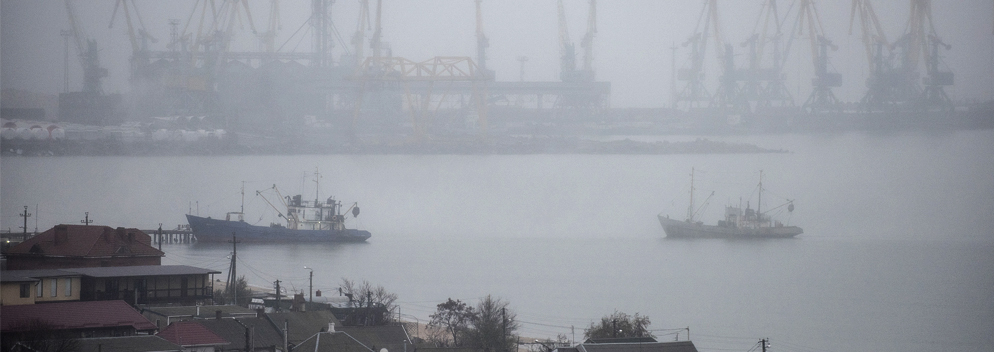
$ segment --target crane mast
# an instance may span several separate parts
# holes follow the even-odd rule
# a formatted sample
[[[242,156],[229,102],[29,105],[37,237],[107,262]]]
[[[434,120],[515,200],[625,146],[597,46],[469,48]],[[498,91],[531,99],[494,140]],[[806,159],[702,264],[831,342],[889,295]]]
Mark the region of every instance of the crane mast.
[[[570,39],[563,0],[558,0],[557,4],[558,10],[559,43],[560,45],[560,79],[565,82],[574,80],[576,68],[576,60],[575,45]]]
[[[486,54],[486,50],[489,46],[489,40],[486,36],[483,29],[482,14],[482,10],[481,6],[482,0],[475,0],[476,12],[476,28],[477,50],[477,64],[480,71],[483,75],[487,73],[486,62],[487,58]]]
[[[583,71],[590,72],[591,79],[593,77],[593,70],[592,66],[593,56],[593,39],[597,32],[596,19],[596,0],[590,0],[587,27],[587,31],[581,41],[581,46],[584,50],[583,65]]]
[[[839,101],[832,91],[832,87],[840,87],[843,79],[839,73],[829,72],[828,51],[829,47],[833,51],[837,50],[837,46],[825,36],[825,31],[814,0],[801,0],[792,32],[802,36],[806,33],[810,46],[811,56],[816,77],[812,79],[812,91],[802,107],[810,113],[829,111],[838,111],[841,107]],[[793,35],[788,42],[788,52],[794,39]]]

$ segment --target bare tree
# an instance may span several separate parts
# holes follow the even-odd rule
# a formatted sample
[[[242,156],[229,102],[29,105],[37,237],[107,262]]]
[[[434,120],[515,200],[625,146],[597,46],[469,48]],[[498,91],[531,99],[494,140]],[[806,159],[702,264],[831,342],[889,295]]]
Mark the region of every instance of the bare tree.
[[[651,322],[648,316],[641,316],[638,312],[631,316],[622,312],[615,311],[613,314],[603,317],[599,323],[592,323],[584,332],[585,338],[604,338],[627,337],[655,337],[648,329]]]
[[[438,304],[436,312],[430,316],[431,320],[428,324],[428,328],[437,329],[446,333],[434,342],[437,347],[447,347],[450,340],[452,347],[462,346],[463,341],[461,337],[467,334],[469,331],[470,324],[475,315],[472,307],[463,302],[449,298],[446,302]]]
[[[341,293],[350,299],[350,305],[353,309],[344,323],[351,325],[381,325],[392,321],[392,317],[390,313],[396,308],[395,302],[398,298],[396,294],[389,292],[382,286],[373,287],[369,282],[364,280],[360,284],[354,281],[346,278],[342,278],[342,283],[340,287]]]

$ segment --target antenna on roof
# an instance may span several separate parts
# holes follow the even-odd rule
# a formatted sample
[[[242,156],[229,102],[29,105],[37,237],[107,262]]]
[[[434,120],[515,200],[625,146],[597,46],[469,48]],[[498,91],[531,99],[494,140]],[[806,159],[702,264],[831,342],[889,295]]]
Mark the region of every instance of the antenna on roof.
[[[80,221],[82,222],[81,223],[88,226],[91,223],[93,223],[93,220],[90,220],[88,216],[89,213],[87,212],[85,212],[85,219]],[[29,215],[30,217],[30,214]]]

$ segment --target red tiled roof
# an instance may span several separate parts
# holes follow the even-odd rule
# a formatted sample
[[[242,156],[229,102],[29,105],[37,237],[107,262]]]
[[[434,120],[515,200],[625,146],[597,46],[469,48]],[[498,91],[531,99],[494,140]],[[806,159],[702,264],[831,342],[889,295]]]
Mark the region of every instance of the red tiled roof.
[[[58,225],[24,242],[13,247],[8,251],[8,255],[21,255],[38,254],[48,256],[88,257],[137,256],[164,256],[163,252],[151,246],[151,236],[137,229],[113,228],[106,226],[67,225]]]
[[[171,324],[156,335],[178,345],[185,346],[220,345],[226,345],[231,343],[220,337],[202,325],[194,321],[179,321]]]
[[[139,331],[155,330],[156,326],[129,305],[123,301],[93,301],[37,304],[31,305],[16,305],[4,306],[0,313],[0,331],[16,331],[21,330],[37,321],[41,321],[57,330],[81,329],[86,328],[104,328],[129,326]]]

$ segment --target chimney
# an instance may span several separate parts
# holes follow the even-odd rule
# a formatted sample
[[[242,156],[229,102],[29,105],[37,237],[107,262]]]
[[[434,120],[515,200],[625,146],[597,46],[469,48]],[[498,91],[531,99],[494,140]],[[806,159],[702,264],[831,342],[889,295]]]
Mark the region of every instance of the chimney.
[[[126,231],[124,227],[118,227],[116,230],[117,240],[124,240]]]
[[[328,332],[335,332],[335,323],[333,322],[329,322],[328,325]]]
[[[221,320],[222,318],[222,311],[220,310],[216,310],[215,314],[216,316],[216,320]]]

